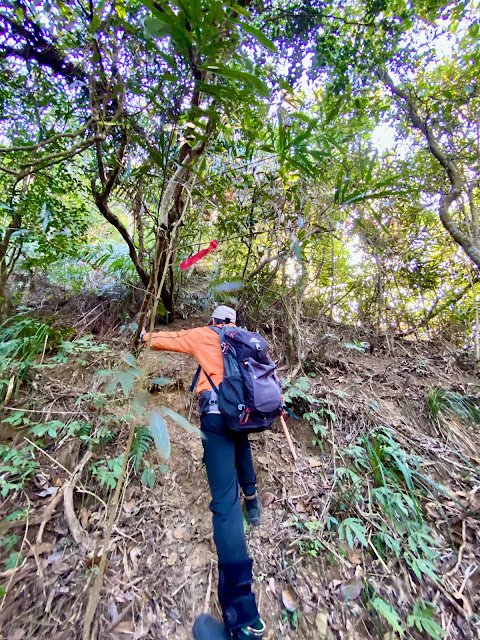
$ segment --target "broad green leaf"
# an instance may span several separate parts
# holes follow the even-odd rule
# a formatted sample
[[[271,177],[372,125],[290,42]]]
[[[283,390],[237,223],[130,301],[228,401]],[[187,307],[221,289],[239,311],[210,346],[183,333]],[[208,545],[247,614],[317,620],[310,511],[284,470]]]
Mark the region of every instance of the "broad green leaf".
[[[435,640],[441,640],[446,634],[444,630],[434,621],[434,611],[432,606],[423,601],[414,605],[413,614],[407,617],[407,622],[408,626],[417,628],[419,632],[425,631],[429,636]]]
[[[388,623],[394,631],[403,637],[404,633],[400,617],[392,606],[388,602],[377,596],[372,600],[371,604],[374,608]]]
[[[133,370],[129,370],[119,374],[117,381],[120,385],[125,396],[128,397],[133,387],[135,380],[135,374]]]
[[[158,411],[153,411],[150,420],[150,428],[152,432],[157,450],[161,454],[164,459],[168,460],[171,452],[170,440],[167,425],[164,419]]]
[[[199,435],[201,434],[200,430],[192,425],[191,423],[182,416],[176,412],[166,407],[162,406],[160,410],[164,415],[169,417],[175,421],[176,423],[187,431],[194,434]]]
[[[243,30],[256,38],[261,44],[275,53],[278,51],[274,43],[259,29],[245,22],[240,23],[240,25]]]
[[[253,86],[259,95],[263,97],[268,97],[270,94],[270,90],[266,84],[261,79],[254,75],[237,69],[233,69],[224,65],[209,65],[206,69],[220,76],[244,83],[247,88]]]
[[[131,408],[134,414],[138,417],[142,417],[145,411],[147,402],[148,396],[149,395],[147,391],[140,391],[133,396],[131,403]]]
[[[171,378],[163,377],[159,377],[149,381],[150,383],[155,384],[161,386],[172,384],[173,380]]]
[[[135,357],[131,354],[121,354],[121,356],[124,362],[132,367],[137,367],[137,362]]]
[[[148,488],[153,488],[155,481],[155,473],[154,469],[150,467],[146,467],[142,472],[141,477],[141,481],[144,485],[150,487]]]
[[[9,557],[5,563],[4,568],[5,566],[5,571],[6,571],[17,568],[21,565],[23,561],[23,557],[20,552],[11,552]]]
[[[353,203],[358,202],[391,196],[402,196],[412,192],[409,190],[389,191],[378,192],[372,193],[362,193],[358,195],[346,195],[342,198],[341,203],[345,205]]]

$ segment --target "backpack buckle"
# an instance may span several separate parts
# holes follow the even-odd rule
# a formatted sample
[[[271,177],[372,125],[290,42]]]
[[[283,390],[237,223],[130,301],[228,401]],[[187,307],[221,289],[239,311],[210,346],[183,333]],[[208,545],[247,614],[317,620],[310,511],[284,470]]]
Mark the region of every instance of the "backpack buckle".
[[[244,410],[240,416],[239,415],[240,420],[239,420],[241,425],[245,425],[248,421],[249,419],[249,415],[251,411],[250,408],[248,408]]]

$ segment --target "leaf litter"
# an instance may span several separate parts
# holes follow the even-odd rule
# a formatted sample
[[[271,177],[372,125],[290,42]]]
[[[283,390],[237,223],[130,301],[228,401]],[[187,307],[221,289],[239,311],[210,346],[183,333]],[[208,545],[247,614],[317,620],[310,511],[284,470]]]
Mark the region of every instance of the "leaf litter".
[[[475,381],[455,366],[454,357],[434,346],[403,343],[392,355],[387,345],[377,344],[376,355],[350,352],[331,342],[320,358],[322,371],[310,380],[311,395],[327,402],[336,415],[333,444],[325,438],[322,449],[312,445],[312,426],[300,416],[309,408],[299,399],[293,408],[301,420],[288,420],[299,458],[294,466],[280,429],[251,437],[264,510],[262,527],[248,530],[247,536],[256,578],[255,591],[270,637],[343,639],[410,636],[419,639],[436,632],[436,624],[448,631],[446,638],[474,638],[478,631],[473,614],[480,610],[479,527],[480,478],[475,460],[480,459],[479,433],[468,429],[469,451],[464,453],[441,425],[432,421],[425,404],[429,388],[445,387],[469,394]],[[182,394],[161,383],[147,399],[148,409],[157,411],[157,450],[145,454],[151,465],[159,465],[169,452],[168,466],[157,475],[153,489],[142,485],[134,473],[130,473],[109,550],[108,577],[97,614],[97,628],[104,636],[112,620],[108,609],[113,605],[122,617],[109,636],[190,639],[192,620],[203,608],[207,582],[212,566],[214,584],[217,578],[206,478],[201,466],[202,446],[199,437],[162,408],[181,416],[190,427],[199,423],[196,410],[188,417]],[[89,589],[89,570],[84,553],[74,544],[60,502],[45,526],[44,543],[17,568],[1,572],[0,585],[10,583],[0,617],[0,628],[4,635],[14,628],[19,637],[81,638],[83,606],[82,593]],[[412,568],[386,546],[387,521],[360,510],[348,492],[356,488],[354,472],[370,493],[376,488],[355,451],[359,437],[381,426],[390,430],[401,449],[418,458],[417,478],[427,473],[445,492],[424,485],[423,513],[438,544],[436,580],[424,577],[420,582]],[[69,476],[40,453],[41,491],[33,485],[13,502],[10,496],[1,506],[3,517],[14,510],[28,512],[29,539],[32,543],[46,508],[55,495],[48,487],[61,487]],[[92,543],[101,546],[105,515],[104,504],[110,495],[86,472],[75,490],[75,510]],[[88,394],[96,382],[84,374],[83,389],[66,391],[61,369],[34,373],[46,399],[62,397],[62,411],[82,411],[82,404],[76,405],[80,393]],[[180,354],[171,354],[160,365],[161,375],[187,386],[191,377],[192,361]],[[411,377],[404,391],[405,375],[410,363],[406,354],[430,356],[429,348],[437,357],[427,376]],[[105,452],[114,459],[123,453],[126,432],[123,428],[107,447]],[[24,536],[26,519],[10,520],[6,533]],[[154,362],[146,365],[140,356],[136,363],[153,379],[159,372]],[[19,396],[18,406],[42,406],[42,399]],[[81,456],[77,449],[62,465],[72,471]],[[367,375],[372,384],[355,385],[354,379]],[[342,541],[337,526],[349,518]],[[282,612],[298,616],[296,628]],[[216,597],[212,589],[212,611],[217,611]],[[375,455],[385,455],[385,443]],[[338,480],[341,468],[349,473]],[[105,356],[105,369],[113,366]],[[432,602],[430,610],[421,602]],[[49,448],[54,459],[59,453]]]

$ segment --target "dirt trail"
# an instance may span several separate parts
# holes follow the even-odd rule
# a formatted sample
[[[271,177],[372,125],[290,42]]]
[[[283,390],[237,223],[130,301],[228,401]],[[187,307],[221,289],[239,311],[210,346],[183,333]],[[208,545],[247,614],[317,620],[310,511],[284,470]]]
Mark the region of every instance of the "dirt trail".
[[[456,366],[456,354],[451,350],[402,343],[391,350],[386,343],[371,354],[345,349],[338,337],[326,339],[307,365],[312,394],[329,402],[336,419],[327,420],[323,448],[312,445],[313,431],[307,420],[288,420],[299,458],[295,465],[278,423],[271,432],[250,437],[260,490],[267,504],[261,528],[247,531],[248,546],[253,557],[257,600],[272,639],[338,638],[359,640],[378,636],[361,603],[360,593],[352,593],[365,577],[385,599],[396,599],[408,612],[420,588],[407,576],[397,572],[367,549],[342,546],[324,527],[330,513],[340,513],[345,497],[335,475],[343,461],[342,451],[377,424],[390,428],[407,451],[430,458],[429,466],[440,474],[447,463],[458,467],[458,475],[450,474],[442,479],[450,491],[477,510],[479,494],[464,471],[465,464],[451,452],[448,439],[426,416],[425,399],[428,387],[440,386],[472,393],[478,381]],[[212,615],[220,616],[216,595],[216,557],[213,543],[208,487],[202,461],[201,440],[169,420],[172,453],[167,470],[151,490],[131,474],[126,483],[110,549],[104,589],[92,637],[112,638],[189,639],[194,618],[204,609],[208,583],[212,580],[211,598],[207,604]],[[42,547],[29,554],[20,570],[1,573],[2,582],[11,580],[5,606],[0,613],[1,638],[12,640],[43,638],[62,640],[80,637],[85,603],[92,585],[97,560],[73,543],[61,506],[47,524]],[[424,591],[424,596],[442,602],[442,615],[456,617],[448,638],[475,637],[476,631],[460,614],[463,607],[480,611],[479,528],[476,518],[466,518],[448,499],[443,506],[457,544],[457,554],[445,554],[446,593],[457,593],[457,608],[435,591]],[[146,374],[168,376],[175,382],[150,395],[147,407],[167,406],[198,423],[196,402],[191,410],[187,390],[196,367],[192,358],[179,354],[143,353],[139,361]],[[26,495],[32,504],[27,546],[34,544],[37,527],[51,498],[38,498],[41,475],[48,486],[66,478],[39,455],[42,466],[36,476],[36,486],[15,498],[22,505]],[[83,528],[97,547],[102,541],[106,525],[105,510],[92,494],[75,492],[75,511]],[[76,372],[73,376],[71,402],[94,386],[92,375]],[[477,429],[468,435],[472,448],[469,460],[476,465],[480,456]],[[125,433],[110,448],[111,457],[121,455]],[[309,408],[301,397],[294,401],[294,410],[301,414]],[[164,463],[153,450],[146,455],[152,464]],[[8,498],[1,511],[12,512],[15,500]],[[90,484],[88,490],[106,499],[98,485]],[[443,517],[432,500],[432,517]],[[312,345],[319,337],[311,336]]]

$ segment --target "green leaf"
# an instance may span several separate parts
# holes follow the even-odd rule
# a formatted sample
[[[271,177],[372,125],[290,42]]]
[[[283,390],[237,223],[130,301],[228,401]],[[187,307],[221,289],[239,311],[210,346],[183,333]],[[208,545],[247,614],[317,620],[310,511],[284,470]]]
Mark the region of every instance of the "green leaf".
[[[187,431],[194,434],[199,435],[201,434],[200,430],[194,426],[187,420],[182,416],[176,412],[166,407],[162,406],[160,410],[164,415],[169,417],[173,419],[176,423]]]
[[[345,535],[351,549],[354,545],[352,533],[364,547],[368,546],[366,535],[367,531],[365,527],[358,518],[345,518],[340,525],[338,529],[340,538],[345,540]]]
[[[11,550],[17,543],[19,539],[17,535],[16,534],[12,534],[10,535],[4,536],[2,540],[0,540],[0,545],[4,546],[6,551],[11,551]]]
[[[440,640],[445,636],[445,632],[434,620],[434,611],[432,606],[427,603],[422,601],[414,604],[413,614],[407,617],[407,622],[408,626],[417,628],[419,632],[425,631],[429,636],[435,640]]]
[[[153,488],[155,480],[155,473],[154,469],[150,467],[145,467],[141,475],[141,481],[144,485],[150,487],[148,488]]]
[[[8,521],[12,521],[19,520],[26,516],[27,510],[16,510],[11,513],[5,517],[5,521],[10,522]]]
[[[131,403],[131,408],[134,415],[138,417],[142,417],[145,411],[148,397],[148,392],[144,391],[140,391],[133,396]]]
[[[259,95],[263,97],[268,97],[270,94],[270,90],[266,84],[261,79],[254,75],[249,73],[227,67],[223,65],[209,65],[205,69],[220,76],[234,80],[243,82],[246,87],[254,87]]]
[[[393,630],[403,637],[404,631],[402,627],[401,620],[394,608],[387,602],[380,597],[376,596],[372,601],[371,604],[374,608],[389,624]]]
[[[261,44],[275,53],[278,51],[274,43],[259,29],[247,23],[243,22],[239,24],[245,32],[255,37]]]
[[[135,380],[135,372],[129,369],[128,371],[120,373],[118,377],[117,384],[119,383],[125,396],[128,397],[133,387]]]
[[[156,38],[161,39],[166,36],[170,36],[184,56],[188,56],[192,43],[192,35],[181,23],[180,18],[172,12],[168,12],[160,13],[156,7],[154,2],[150,0],[144,2],[156,15],[145,18],[144,23],[145,36],[155,39]]]
[[[300,246],[298,242],[295,242],[292,248],[295,256],[299,264],[301,265],[303,260]]]
[[[131,354],[121,354],[122,359],[124,362],[132,367],[137,367],[137,362],[135,357]]]
[[[18,567],[22,564],[23,560],[23,558],[20,552],[12,552],[9,557],[4,566],[6,571],[17,568]]]
[[[171,450],[168,428],[164,419],[158,411],[153,411],[151,415],[150,424],[150,428],[152,432],[157,450],[161,454],[164,459],[168,460],[170,456]]]
[[[161,386],[165,385],[172,384],[173,380],[171,378],[163,377],[159,377],[149,381],[150,383],[155,384]]]

